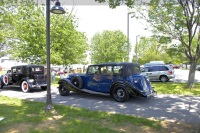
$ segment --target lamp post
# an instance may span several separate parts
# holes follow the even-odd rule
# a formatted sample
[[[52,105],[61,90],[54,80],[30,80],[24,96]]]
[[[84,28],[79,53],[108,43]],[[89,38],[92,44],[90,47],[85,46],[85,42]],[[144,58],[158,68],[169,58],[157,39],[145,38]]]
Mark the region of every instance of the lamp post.
[[[136,61],[138,64],[138,37],[141,37],[141,35],[136,35]]]
[[[128,58],[129,63],[130,61],[130,49],[129,51],[130,47],[129,36],[129,17],[130,13],[131,12],[127,13],[127,44],[128,42],[127,52],[128,56],[127,54]]]
[[[51,11],[50,9],[50,0],[46,0],[46,51],[47,59],[46,57],[47,63],[47,90],[46,105],[45,110],[49,110],[53,109],[52,101],[51,96],[51,82],[50,61],[50,12],[57,14],[63,14],[65,13],[64,9],[60,6],[60,2],[57,0],[54,7],[52,7]]]

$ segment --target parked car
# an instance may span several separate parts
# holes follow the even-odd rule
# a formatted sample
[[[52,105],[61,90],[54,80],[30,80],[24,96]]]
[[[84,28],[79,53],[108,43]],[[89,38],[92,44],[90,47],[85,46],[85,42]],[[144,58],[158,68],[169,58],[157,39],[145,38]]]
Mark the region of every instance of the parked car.
[[[174,79],[175,77],[173,68],[168,65],[156,65],[152,66],[147,66],[142,69],[142,73],[140,74],[144,75],[149,76],[147,77],[151,80],[149,81],[159,81],[166,82],[170,80],[170,79]]]
[[[200,65],[197,65],[196,68],[196,70],[200,71]]]
[[[174,69],[178,69],[182,66],[179,65],[171,64],[167,64],[170,66]]]
[[[3,86],[19,86],[23,92],[28,92],[33,88],[41,87],[42,90],[46,90],[47,86],[46,79],[47,78],[44,72],[44,66],[38,65],[21,65],[19,66],[15,66],[11,67],[11,70],[8,70],[6,74],[2,75],[1,74],[0,83],[0,88],[3,88]]]
[[[123,102],[129,99],[129,96],[138,96],[147,97],[152,96],[156,93],[155,92],[149,81],[146,76],[140,75],[141,71],[140,70],[140,65],[135,63],[127,63],[121,62],[123,63],[107,63],[91,65],[88,66],[86,73],[78,74],[70,74],[65,78],[58,81],[59,87],[58,87],[60,95],[63,96],[67,96],[71,93],[69,91],[82,92],[93,94],[109,95],[113,97],[116,101],[121,102]]]

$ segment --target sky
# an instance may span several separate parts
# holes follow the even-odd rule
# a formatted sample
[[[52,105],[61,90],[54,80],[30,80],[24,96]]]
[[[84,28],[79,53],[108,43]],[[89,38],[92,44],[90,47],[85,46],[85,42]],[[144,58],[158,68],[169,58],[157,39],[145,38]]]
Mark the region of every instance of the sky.
[[[78,30],[85,33],[88,38],[89,42],[90,41],[93,35],[98,32],[102,33],[105,30],[118,30],[122,31],[126,36],[127,34],[128,25],[127,27],[128,20],[127,22],[128,18],[127,15],[130,10],[124,5],[118,7],[114,9],[109,8],[108,4],[107,3],[101,4],[98,3],[93,0],[59,0],[62,6],[70,12],[74,7],[72,14],[73,13],[78,19]],[[144,30],[144,24],[143,24],[134,18],[131,18],[131,15],[129,15],[129,38],[132,48],[136,43],[136,36],[139,35],[143,36],[147,36],[151,35],[151,33],[147,31]],[[46,0],[35,0],[37,3],[46,4]],[[55,2],[51,2],[51,7],[55,5]],[[132,49],[131,54],[133,54],[133,50]]]
[[[127,27],[128,19],[128,10],[126,6],[122,6],[118,7],[115,9],[110,9],[109,6],[100,6],[94,5],[92,6],[76,6],[73,12],[75,13],[75,15],[78,19],[78,30],[82,31],[80,32],[85,32],[89,40],[90,39],[91,39],[94,34],[98,32],[102,33],[105,30],[118,30],[122,31],[126,36],[127,34],[128,25]],[[136,43],[136,36],[138,35],[145,36],[149,36],[151,33],[148,31],[144,30],[144,24],[143,24],[136,19],[135,18],[131,18],[131,15],[129,15],[129,39],[132,46],[133,48]]]

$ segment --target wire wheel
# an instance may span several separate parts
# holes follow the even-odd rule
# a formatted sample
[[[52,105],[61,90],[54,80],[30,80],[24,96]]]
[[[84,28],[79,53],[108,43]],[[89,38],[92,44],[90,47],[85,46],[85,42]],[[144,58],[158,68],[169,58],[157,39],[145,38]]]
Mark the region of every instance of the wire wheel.
[[[59,92],[61,96],[65,96],[69,95],[69,92],[71,91],[68,90],[66,85],[60,85],[59,88]]]
[[[119,102],[123,102],[129,99],[129,94],[125,88],[120,86],[117,86],[113,89],[112,94],[114,99]]]

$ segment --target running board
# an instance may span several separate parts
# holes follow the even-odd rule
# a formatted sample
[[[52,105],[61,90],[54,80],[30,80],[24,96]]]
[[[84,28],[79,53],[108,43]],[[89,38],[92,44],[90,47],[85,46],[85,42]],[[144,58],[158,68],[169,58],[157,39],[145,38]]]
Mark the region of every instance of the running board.
[[[109,96],[110,94],[98,92],[93,91],[86,89],[81,89],[82,92],[85,92],[91,94],[96,94],[100,95]]]

